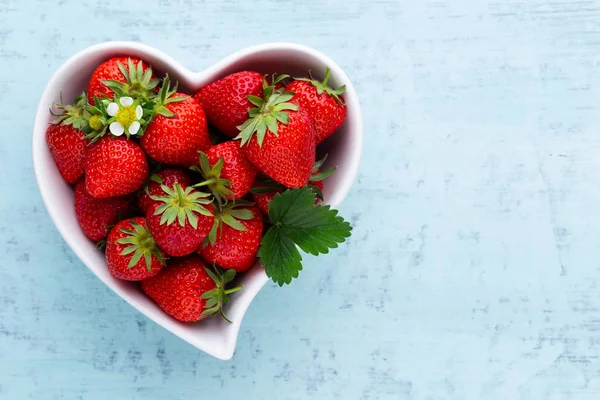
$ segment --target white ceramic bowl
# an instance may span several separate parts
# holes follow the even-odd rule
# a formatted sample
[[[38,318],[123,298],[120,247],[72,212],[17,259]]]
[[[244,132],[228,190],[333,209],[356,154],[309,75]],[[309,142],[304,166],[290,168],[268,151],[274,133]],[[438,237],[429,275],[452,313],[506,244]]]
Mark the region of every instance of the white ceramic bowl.
[[[315,50],[301,45],[289,43],[276,43],[260,45],[241,50],[199,73],[190,71],[166,54],[148,46],[130,42],[107,42],[84,49],[65,62],[52,76],[39,102],[33,130],[33,162],[39,188],[45,204],[51,217],[64,239],[79,258],[100,280],[135,308],[166,329],[200,349],[220,359],[230,359],[233,354],[241,322],[250,303],[268,279],[262,267],[258,265],[245,274],[241,280],[245,289],[231,296],[231,301],[226,312],[233,323],[228,323],[219,318],[211,318],[195,324],[180,323],[167,315],[134,284],[114,279],[108,272],[103,254],[85,237],[78,224],[73,205],[73,188],[62,180],[47,147],[45,134],[50,118],[48,111],[62,91],[65,102],[70,102],[87,87],[87,82],[93,71],[101,63],[112,56],[129,55],[147,60],[158,73],[167,73],[180,84],[180,88],[192,94],[201,87],[232,72],[249,69],[263,73],[276,72],[302,76],[310,69],[319,76],[328,65],[331,69],[331,86],[346,85],[347,118],[342,128],[319,148],[329,153],[326,167],[338,166],[336,173],[325,181],[323,193],[327,204],[337,207],[347,194],[357,173],[362,145],[363,127],[357,95],[348,77],[332,60]]]

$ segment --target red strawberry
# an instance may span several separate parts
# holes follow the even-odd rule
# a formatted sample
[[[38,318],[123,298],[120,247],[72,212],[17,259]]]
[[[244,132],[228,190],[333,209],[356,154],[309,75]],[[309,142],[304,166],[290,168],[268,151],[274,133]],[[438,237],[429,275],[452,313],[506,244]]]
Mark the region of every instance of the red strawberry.
[[[141,190],[138,196],[138,208],[145,214],[152,204],[158,203],[149,196],[161,196],[166,195],[161,188],[161,184],[173,188],[174,183],[179,183],[184,188],[191,185],[192,181],[189,173],[184,170],[176,168],[166,168],[154,174],[150,179],[147,185],[149,195],[145,190]]]
[[[79,223],[85,235],[90,239],[94,241],[98,241],[104,239],[109,233],[109,226],[114,225],[119,219],[129,213],[131,206],[131,199],[127,196],[113,197],[102,199],[98,199],[93,197],[86,191],[85,177],[76,184],[74,192],[74,203],[76,215]]]
[[[258,171],[246,158],[240,148],[239,142],[235,141],[229,141],[211,147],[206,153],[200,153],[199,160],[199,167],[193,167],[193,169],[202,174],[205,180],[195,187],[208,186],[214,196],[222,200],[226,200],[241,199],[251,188]]]
[[[195,255],[184,258],[170,260],[168,267],[164,269],[156,276],[141,282],[142,289],[161,309],[174,318],[183,322],[195,322],[203,319],[210,315],[219,314],[228,321],[222,310],[223,305],[228,302],[228,295],[242,288],[238,287],[226,290],[225,286],[235,278],[235,270],[230,270],[223,273],[217,270],[211,271],[201,258]]]
[[[276,188],[267,188],[263,193],[262,189],[268,187],[261,184],[257,184],[253,189],[251,193],[253,199],[257,206],[264,215],[268,217],[269,203],[274,198],[277,193],[283,192],[286,189],[278,184]]]
[[[252,194],[253,199],[260,210],[264,215],[268,217],[268,213],[269,205],[270,202],[274,197],[277,193],[281,193],[281,190],[276,192],[265,193],[259,194]]]
[[[56,118],[47,129],[46,134],[46,140],[52,156],[63,179],[70,184],[76,183],[84,174],[86,144],[87,144],[83,130],[85,123],[84,115],[85,111],[86,98],[85,93],[75,99],[75,105],[63,105],[61,100],[61,104],[54,105],[60,112],[59,114],[51,113]]]
[[[86,183],[87,190],[93,197],[100,198],[119,196],[131,193],[141,188],[148,177],[149,171],[147,160],[143,151],[137,143],[124,137],[116,137],[108,135],[103,137],[88,148],[85,161]]]
[[[88,84],[88,100],[90,104],[94,104],[94,96],[99,98],[106,96],[110,98],[114,97],[115,92],[121,95],[128,95],[134,98],[140,98],[147,99],[154,93],[159,81],[155,78],[151,68],[143,61],[137,58],[129,57],[115,57],[106,61],[98,66],[93,73]]]
[[[253,106],[246,96],[251,95],[263,97],[263,76],[257,72],[249,71],[241,71],[243,72],[234,73],[208,85],[196,93],[194,97],[203,107],[210,122],[223,133],[230,137],[235,137],[239,132],[237,126],[241,125],[248,117],[248,110]]]
[[[136,217],[127,220],[123,220],[116,224],[110,233],[107,240],[105,256],[109,272],[113,277],[124,280],[135,281],[143,280],[154,276],[159,273],[165,263],[163,255],[150,234],[146,226],[146,220],[142,217]]]
[[[182,93],[178,93],[173,90],[169,89],[169,81],[166,77],[158,99],[159,107],[157,114],[147,127],[145,132],[141,139],[141,145],[150,157],[159,162],[173,165],[190,166],[197,163],[198,151],[204,151],[212,145],[209,135],[206,117],[201,105],[194,99]]]
[[[316,143],[319,144],[328,137],[340,127],[344,121],[346,114],[346,108],[339,96],[345,91],[345,85],[335,90],[326,85],[330,74],[330,69],[327,68],[323,82],[313,79],[299,78],[288,85],[285,90],[289,92],[295,93],[292,102],[296,102],[307,111],[307,113],[311,118],[314,126]]]
[[[263,214],[268,216],[269,204],[276,194],[284,191],[285,187],[279,184],[264,175],[257,179],[251,192],[254,201]],[[322,191],[323,187],[323,180],[335,172],[336,168],[332,168],[322,172],[319,170],[325,162],[327,155],[314,163],[312,171],[312,174],[307,185],[315,192],[316,197],[315,204],[320,200],[323,201],[323,195]]]
[[[259,193],[252,193],[252,197],[254,201],[260,210],[265,216],[269,216],[269,204],[271,200],[275,197],[275,195],[284,191],[286,187],[269,188],[270,191],[260,192],[260,188],[267,187],[259,184],[255,187],[259,189]],[[323,184],[322,181],[309,181],[309,185],[314,187],[314,188],[318,189],[318,192],[321,192],[323,188]],[[315,204],[321,199],[322,201],[322,192],[320,197],[316,197]]]
[[[260,170],[274,180],[290,188],[298,188],[307,184],[315,158],[315,141],[312,123],[307,115],[298,106],[288,102],[293,97],[292,93],[277,91],[273,91],[273,86],[265,88],[265,98],[249,97],[257,107],[250,110],[251,118],[239,127],[241,131],[237,138],[241,139],[242,150],[248,159]]]
[[[199,248],[197,253],[206,261],[227,269],[234,269],[239,272],[244,272],[251,268],[256,262],[256,254],[261,243],[263,228],[263,218],[257,206],[237,205],[227,207],[215,216],[215,224],[209,235],[209,243]]]
[[[183,188],[176,182],[172,189],[162,184],[161,189],[165,192],[165,196],[153,196],[153,200],[160,202],[151,206],[147,213],[147,223],[151,233],[158,245],[169,255],[179,257],[193,253],[208,235],[214,222],[213,209],[211,202],[207,200],[208,194],[196,191],[191,187]]]

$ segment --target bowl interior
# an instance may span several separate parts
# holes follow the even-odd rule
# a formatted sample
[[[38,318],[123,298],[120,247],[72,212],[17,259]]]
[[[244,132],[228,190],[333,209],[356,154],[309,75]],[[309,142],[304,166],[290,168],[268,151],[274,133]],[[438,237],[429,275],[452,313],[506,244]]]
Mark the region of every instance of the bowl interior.
[[[294,44],[275,44],[258,46],[243,50],[228,57],[201,73],[190,72],[170,57],[152,48],[135,43],[113,42],[91,47],[73,56],[51,78],[39,104],[34,127],[33,142],[34,167],[42,196],[52,218],[63,237],[77,255],[102,281],[133,306],[164,327],[202,350],[218,358],[227,359],[232,356],[240,325],[249,304],[268,279],[258,264],[240,279],[245,288],[231,296],[231,301],[226,311],[233,323],[228,323],[219,318],[212,318],[196,324],[185,324],[175,321],[160,310],[135,284],[114,279],[107,270],[103,254],[84,235],[79,226],[74,212],[72,187],[63,181],[54,163],[45,141],[45,130],[50,120],[49,109],[62,93],[65,102],[70,102],[86,88],[88,80],[96,67],[108,58],[119,55],[129,55],[139,57],[149,62],[158,73],[167,73],[180,83],[180,88],[191,94],[212,81],[233,72],[250,69],[263,73],[283,72],[295,75],[303,75],[310,69],[316,77],[321,77],[327,65],[332,69],[330,81],[334,86],[346,84],[347,119],[342,128],[320,147],[329,153],[326,167],[338,166],[337,172],[325,181],[323,192],[327,203],[336,207],[346,195],[357,171],[362,141],[362,127],[358,102],[353,88],[347,77],[333,62],[314,50]]]

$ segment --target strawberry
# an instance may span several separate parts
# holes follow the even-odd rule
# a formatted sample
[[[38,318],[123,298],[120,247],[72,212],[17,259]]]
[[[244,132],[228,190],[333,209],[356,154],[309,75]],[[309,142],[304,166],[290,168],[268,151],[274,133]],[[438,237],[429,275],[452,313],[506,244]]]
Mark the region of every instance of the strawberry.
[[[260,245],[263,229],[263,218],[258,208],[242,201],[226,205],[223,211],[216,214],[214,226],[208,237],[208,242],[198,249],[198,254],[205,260],[226,269],[234,269],[239,272],[244,272],[251,268],[256,262],[256,254]]]
[[[124,280],[135,281],[143,280],[154,276],[159,273],[165,263],[164,256],[147,229],[145,217],[136,217],[129,219],[120,221],[112,229],[107,239],[105,256],[109,272],[113,277]]]
[[[134,192],[142,187],[148,176],[149,169],[146,157],[143,151],[137,143],[124,137],[116,137],[108,135],[103,137],[88,148],[85,161],[86,183],[87,190],[93,197],[100,198],[119,196]]]
[[[156,276],[141,282],[142,289],[161,309],[174,318],[183,322],[195,322],[203,319],[210,315],[220,314],[225,320],[229,321],[223,312],[223,305],[229,302],[227,295],[241,289],[241,286],[226,290],[225,286],[235,278],[235,270],[229,270],[222,273],[218,270],[211,271],[201,258],[195,255],[183,258],[169,260],[168,267],[164,269]]]
[[[264,215],[268,217],[269,215],[269,205],[270,201],[274,198],[276,194],[281,193],[285,190],[285,187],[278,185],[273,186],[265,185],[261,183],[257,183],[252,192],[251,192],[253,200],[257,206]],[[321,192],[324,184],[320,181],[312,182],[314,181],[309,181],[309,186],[316,192]],[[322,192],[320,197],[315,200],[315,205],[320,198],[322,200]]]
[[[327,68],[323,82],[311,78],[298,78],[288,85],[285,90],[289,92],[295,93],[291,101],[295,102],[305,109],[312,120],[314,126],[316,143],[318,145],[328,137],[340,127],[344,121],[346,114],[346,108],[339,96],[345,91],[345,85],[335,90],[326,85],[330,75],[330,69]]]
[[[249,71],[242,71],[227,76],[208,85],[196,93],[194,97],[203,107],[210,122],[224,134],[230,137],[235,137],[239,132],[237,126],[242,124],[248,117],[248,110],[253,106],[246,96],[251,95],[263,97],[263,76],[257,72]]]
[[[46,140],[51,154],[56,164],[60,174],[67,183],[74,184],[84,175],[85,159],[85,152],[87,143],[83,129],[86,125],[85,118],[85,113],[86,97],[85,92],[75,99],[75,105],[63,105],[61,95],[61,104],[55,104],[55,108],[61,111],[57,114],[50,110],[50,113],[57,118],[53,120],[47,129],[46,134]]]
[[[160,247],[170,256],[180,257],[193,253],[208,235],[214,222],[213,208],[210,200],[206,199],[209,195],[195,190],[191,187],[184,188],[176,182],[172,189],[165,185],[161,185],[161,189],[165,192],[165,196],[151,196],[151,198],[159,203],[150,206],[147,212],[147,224],[152,235]]]
[[[192,167],[192,169],[198,172],[204,177],[205,181],[195,185],[195,187],[208,186],[213,195],[220,200],[227,200],[240,199],[247,194],[251,187],[258,172],[254,166],[247,160],[240,148],[239,142],[235,141],[229,141],[211,147],[206,153],[199,153],[199,167]]]
[[[297,105],[287,102],[293,97],[293,93],[274,90],[272,86],[267,86],[265,81],[264,98],[248,96],[249,100],[257,107],[249,111],[250,118],[239,127],[241,132],[235,139],[241,139],[242,149],[247,158],[260,170],[274,180],[289,188],[298,188],[307,184],[315,158],[315,141],[312,123],[307,115]]]
[[[173,165],[188,166],[197,164],[198,152],[208,149],[212,144],[209,135],[206,117],[201,105],[194,99],[169,87],[168,76],[164,82],[157,100],[158,105],[154,119],[148,125],[144,134],[141,139],[141,145],[150,157],[159,162]]]
[[[269,216],[269,204],[276,194],[284,191],[285,187],[279,184],[264,175],[257,179],[251,191],[252,198],[258,207],[265,216]],[[323,195],[322,191],[323,187],[323,180],[335,172],[336,168],[332,168],[322,172],[320,170],[326,159],[327,155],[313,164],[312,174],[309,179],[308,186],[316,195],[315,204],[320,200],[323,201]]]
[[[154,200],[152,200],[150,196],[160,196],[165,195],[164,191],[161,189],[161,185],[165,185],[172,189],[175,182],[178,183],[184,188],[191,185],[191,178],[189,173],[184,170],[176,168],[166,168],[152,175],[147,185],[147,190],[140,190],[138,197],[138,208],[145,214],[152,204],[158,203]]]
[[[100,241],[108,236],[110,226],[115,224],[119,219],[129,213],[131,206],[131,199],[127,196],[113,197],[101,199],[94,198],[86,191],[85,177],[76,184],[74,192],[74,205],[77,218],[80,225],[85,235],[90,239],[94,241]]]
[[[130,96],[134,98],[140,98],[148,100],[154,93],[159,81],[155,78],[151,68],[143,61],[137,58],[129,57],[115,57],[106,61],[98,66],[93,73],[88,84],[88,100],[90,104],[95,105],[94,97],[100,98],[104,97],[113,98],[115,93],[124,96]]]
[[[252,192],[252,196],[253,200],[256,204],[256,205],[264,215],[268,217],[269,213],[268,213],[270,201],[274,198],[277,193],[281,193],[286,189],[282,188],[279,188],[272,191],[262,193],[260,192],[256,193]],[[258,189],[262,189],[263,186],[258,185],[254,188]]]

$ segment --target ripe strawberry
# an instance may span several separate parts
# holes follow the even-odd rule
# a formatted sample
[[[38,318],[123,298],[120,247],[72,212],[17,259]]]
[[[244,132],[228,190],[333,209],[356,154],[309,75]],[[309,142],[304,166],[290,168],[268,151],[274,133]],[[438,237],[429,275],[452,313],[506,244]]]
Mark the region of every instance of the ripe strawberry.
[[[315,158],[315,141],[312,123],[307,115],[296,105],[288,102],[294,94],[288,92],[274,91],[272,86],[267,86],[263,99],[253,96],[249,96],[250,101],[258,107],[249,111],[250,118],[243,124],[239,128],[241,132],[235,139],[241,139],[242,149],[247,158],[260,170],[274,180],[290,188],[298,188],[307,184]]]
[[[129,57],[115,57],[106,61],[98,66],[93,73],[88,84],[88,100],[91,105],[95,104],[94,97],[101,98],[105,96],[109,98],[113,98],[115,93],[124,96],[128,95],[136,99],[141,98],[146,100],[154,93],[159,81],[155,78],[151,68],[143,61],[137,58]]]
[[[164,196],[165,194],[161,188],[161,185],[165,185],[172,189],[174,184],[175,183],[179,183],[184,189],[192,184],[190,174],[184,170],[176,168],[166,168],[151,176],[147,185],[148,193],[145,189],[140,191],[138,197],[138,207],[145,215],[150,206],[158,202],[154,200],[149,196]]]
[[[269,216],[268,210],[270,201],[274,198],[276,194],[284,191],[285,187],[279,184],[264,175],[257,178],[257,179],[251,191],[252,198],[258,207],[265,216]],[[312,174],[307,185],[315,192],[316,199],[315,204],[320,200],[324,200],[322,191],[323,187],[323,180],[335,172],[336,168],[332,168],[322,172],[319,170],[325,162],[327,155],[314,163],[312,171]]]
[[[141,145],[150,157],[159,162],[174,165],[191,166],[197,163],[198,151],[204,151],[212,145],[209,135],[206,117],[201,105],[192,98],[169,88],[169,81],[167,76],[159,94],[157,114],[147,127],[145,132],[141,139]]]
[[[251,188],[258,171],[246,158],[240,148],[239,142],[235,141],[229,141],[211,147],[206,153],[199,153],[199,167],[192,167],[192,169],[202,174],[205,180],[194,187],[207,186],[216,198],[220,200],[226,200],[241,199]]]
[[[124,137],[116,137],[109,135],[103,137],[88,148],[85,161],[86,183],[87,190],[93,197],[100,198],[119,196],[134,192],[142,187],[148,176],[149,168],[144,152],[137,143]]]
[[[224,134],[230,137],[235,137],[239,132],[237,126],[242,124],[248,117],[248,110],[253,106],[246,96],[251,95],[263,97],[263,76],[257,72],[249,71],[243,71],[229,75],[206,86],[195,94],[194,98],[202,105],[210,122]]]
[[[252,193],[252,197],[257,206],[264,215],[268,217],[269,215],[268,211],[269,209],[269,205],[270,201],[274,198],[277,193],[283,192],[284,188],[281,188],[274,191],[263,193]],[[257,186],[257,188],[261,188],[261,186]]]
[[[154,276],[159,273],[165,263],[163,255],[150,234],[146,226],[146,220],[142,217],[136,217],[118,222],[111,231],[107,239],[105,256],[109,272],[113,277],[124,280],[135,281],[143,280]]]
[[[251,268],[256,262],[256,255],[262,238],[263,226],[263,218],[258,207],[238,202],[237,203],[226,206],[223,211],[215,215],[215,223],[208,237],[208,243],[198,248],[198,254],[206,261],[227,269],[234,269],[239,272],[244,272]]]
[[[161,309],[174,318],[183,322],[195,322],[203,319],[210,315],[220,314],[223,318],[230,322],[224,314],[222,309],[224,304],[228,303],[228,295],[241,289],[241,286],[226,290],[225,286],[235,278],[235,270],[230,270],[223,273],[215,269],[213,272],[196,254],[183,258],[170,260],[168,267],[164,269],[156,276],[141,282],[142,289]]]
[[[346,114],[346,108],[339,96],[345,91],[345,85],[335,90],[326,85],[330,75],[330,69],[327,68],[323,82],[314,79],[298,78],[286,87],[286,91],[295,93],[292,102],[296,102],[307,111],[307,113],[311,118],[314,126],[316,143],[319,144],[328,137],[340,127],[344,121]]]
[[[74,205],[77,218],[80,225],[85,235],[90,239],[94,241],[98,241],[107,237],[109,233],[109,226],[113,225],[121,218],[127,215],[131,208],[131,198],[127,196],[113,197],[101,199],[94,198],[86,191],[85,177],[76,184],[74,192]]]
[[[285,187],[278,185],[274,187],[270,186],[266,186],[259,183],[253,188],[252,197],[257,206],[264,215],[268,217],[269,215],[269,205],[270,201],[274,198],[276,194],[281,193],[285,190]],[[309,185],[317,193],[321,193],[321,197],[317,194],[317,198],[315,204],[320,200],[322,200],[322,195],[323,183],[320,181],[312,182],[314,181],[309,181]]]
[[[85,92],[75,99],[75,105],[63,105],[61,95],[61,104],[54,105],[61,112],[56,114],[50,110],[51,114],[56,117],[48,127],[46,133],[46,140],[52,156],[62,177],[67,183],[74,184],[84,175],[86,141],[83,129],[86,124],[85,119],[85,113],[86,97]]]
[[[176,182],[172,189],[165,185],[160,188],[165,192],[165,196],[151,196],[152,200],[159,201],[148,209],[147,216],[147,223],[151,233],[158,245],[169,255],[179,257],[193,253],[208,235],[214,223],[213,208],[210,200],[206,199],[209,195],[195,190],[191,187],[183,188]]]

